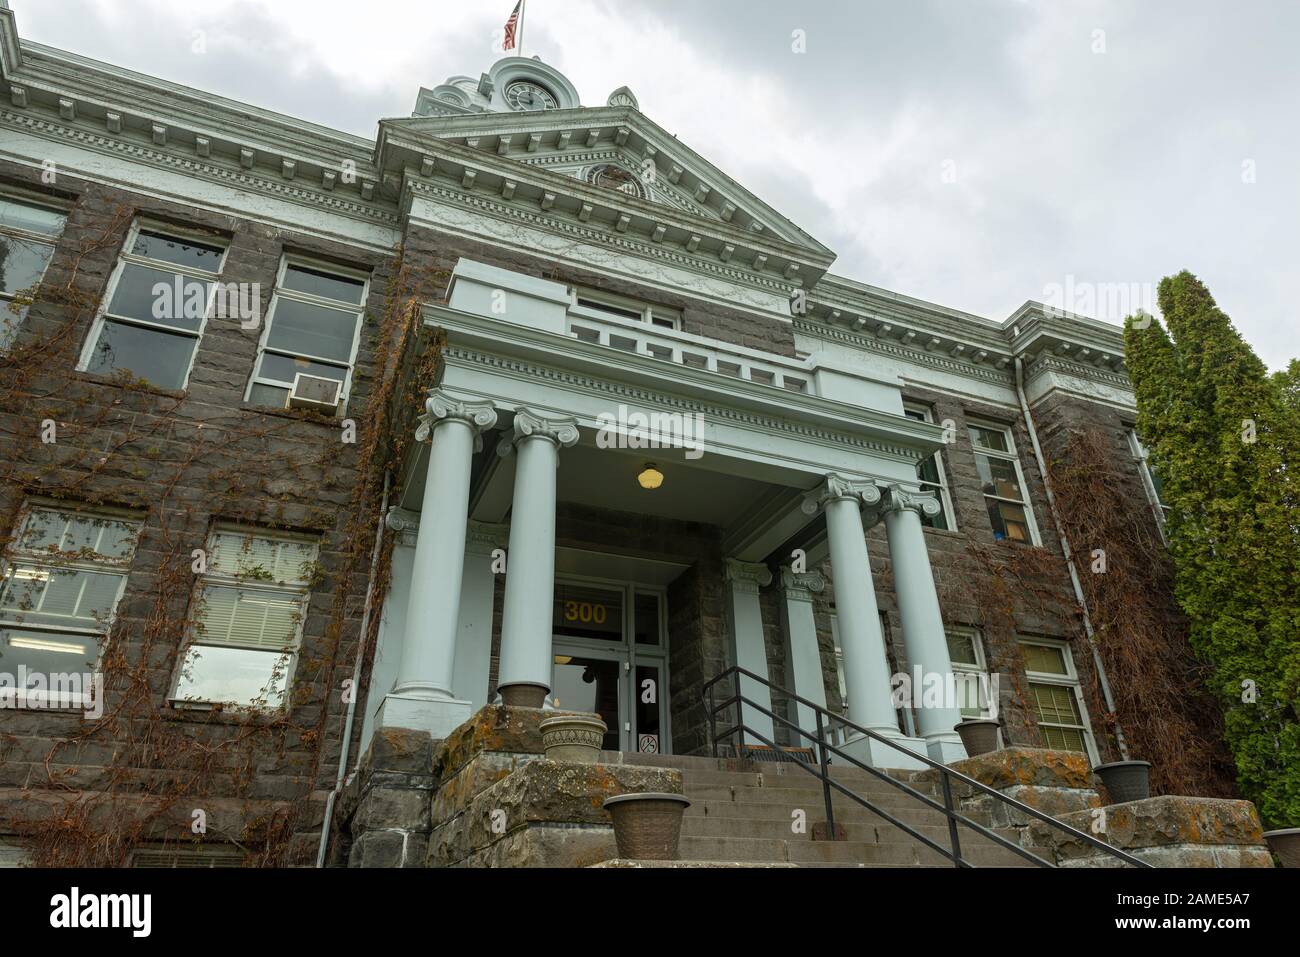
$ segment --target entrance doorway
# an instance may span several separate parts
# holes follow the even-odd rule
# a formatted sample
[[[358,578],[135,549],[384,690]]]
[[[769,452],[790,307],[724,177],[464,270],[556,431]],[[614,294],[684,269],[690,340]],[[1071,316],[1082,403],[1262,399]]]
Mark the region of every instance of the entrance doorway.
[[[628,752],[667,753],[669,749],[666,602],[662,591],[632,583],[562,578],[556,582],[553,616],[553,668],[551,701],[557,709],[600,713],[608,728],[603,745],[604,749]]]

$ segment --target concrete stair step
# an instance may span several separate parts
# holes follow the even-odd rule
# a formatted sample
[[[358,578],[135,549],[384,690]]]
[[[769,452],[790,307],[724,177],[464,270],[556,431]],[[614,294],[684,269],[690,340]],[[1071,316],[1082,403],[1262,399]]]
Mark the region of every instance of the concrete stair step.
[[[756,838],[798,841],[810,840],[811,820],[808,824],[809,833],[796,834],[791,830],[792,824],[790,818],[770,819],[743,817],[712,817],[698,816],[683,819],[682,837]],[[864,821],[852,821],[843,824],[848,840],[870,843],[876,843],[876,829],[872,823]]]
[[[693,801],[726,801],[749,804],[780,804],[785,806],[807,808],[824,807],[825,800],[823,790],[817,789],[761,787],[731,787],[723,785],[688,786],[684,786],[684,794]],[[885,791],[864,791],[855,792],[863,799],[884,808],[927,808],[923,802],[909,794],[890,789]],[[845,795],[832,792],[832,807],[849,807],[858,806],[856,802]]]
[[[794,842],[811,841],[811,820],[805,833],[797,834],[792,831],[792,822],[788,818],[722,817],[695,816],[683,819],[683,837],[756,838],[783,840]],[[837,825],[843,828],[848,842],[883,844],[921,844],[918,840],[906,831],[878,818],[873,820],[837,820]],[[920,834],[946,848],[950,844],[947,824],[905,822]],[[972,849],[978,847],[1005,850],[989,839],[964,827],[958,832],[962,847]],[[1019,836],[1013,831],[999,828],[995,833],[1014,843]]]
[[[730,786],[754,786],[816,790],[821,791],[822,783],[816,776],[803,772],[795,774],[764,771],[749,772],[706,769],[686,769],[682,771],[684,785],[689,786],[725,785]],[[859,775],[831,775],[832,781],[855,792],[861,791],[887,793],[903,793],[898,785],[863,773]],[[937,793],[931,784],[917,784],[909,782],[900,782],[926,793]]]
[[[693,803],[685,812],[685,820],[701,817],[716,819],[729,818],[741,818],[774,820],[789,824],[793,806],[781,803],[748,803],[723,800],[697,800],[692,797]],[[921,806],[915,803],[904,808],[890,807],[881,808],[900,821],[910,825],[925,824],[946,826],[946,820],[941,813]],[[840,805],[837,801],[833,806],[838,823],[863,822],[878,823],[884,826],[889,823],[879,815],[857,805]],[[824,812],[820,803],[804,807],[810,822],[823,820]],[[978,823],[989,826],[988,812],[975,812],[965,815]]]
[[[683,836],[680,847],[682,857],[693,859],[711,858],[744,861],[811,862],[815,863],[864,864],[872,866],[914,866],[917,862],[913,847],[905,845],[879,845],[860,842],[831,842],[787,841],[778,839],[693,837]]]

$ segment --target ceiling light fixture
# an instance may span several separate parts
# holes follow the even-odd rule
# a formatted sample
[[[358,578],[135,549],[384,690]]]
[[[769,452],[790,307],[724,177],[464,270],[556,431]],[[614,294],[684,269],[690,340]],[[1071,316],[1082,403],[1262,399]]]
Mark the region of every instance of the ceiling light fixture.
[[[643,470],[638,474],[637,480],[641,487],[650,490],[658,489],[664,482],[664,474],[658,470],[653,463],[647,463]]]

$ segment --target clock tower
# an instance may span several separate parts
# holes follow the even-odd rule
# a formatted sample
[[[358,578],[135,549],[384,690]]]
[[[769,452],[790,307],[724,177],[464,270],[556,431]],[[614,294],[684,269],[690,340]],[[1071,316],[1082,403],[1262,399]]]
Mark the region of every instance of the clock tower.
[[[501,59],[477,79],[467,76],[453,76],[433,89],[421,88],[414,116],[451,116],[480,113],[538,112],[579,108],[581,104],[577,91],[564,75],[536,57],[530,58],[512,56]]]

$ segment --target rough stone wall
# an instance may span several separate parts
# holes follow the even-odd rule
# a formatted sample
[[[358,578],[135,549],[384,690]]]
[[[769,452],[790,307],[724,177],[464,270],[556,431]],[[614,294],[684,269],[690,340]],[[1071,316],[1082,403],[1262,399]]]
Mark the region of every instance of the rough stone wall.
[[[0,530],[6,544],[26,495],[49,495],[132,508],[146,519],[107,646],[147,688],[148,720],[159,719],[194,741],[198,797],[299,802],[332,785],[340,741],[340,694],[323,683],[333,657],[349,663],[355,651],[366,582],[355,580],[337,648],[327,637],[328,621],[349,546],[346,508],[357,480],[357,446],[342,443],[338,424],[249,407],[242,398],[255,361],[261,330],[243,330],[235,320],[208,321],[185,393],[121,386],[101,376],[73,371],[94,316],[94,307],[37,301],[21,330],[19,344],[43,343],[44,349],[22,366],[0,361],[0,460],[5,463],[0,491]],[[191,549],[205,548],[212,523],[230,519],[318,535],[324,580],[311,591],[291,705],[284,719],[255,734],[229,715],[174,711],[167,702],[183,637],[180,629],[158,641],[157,620],[184,621],[193,588],[179,588],[162,608],[156,604],[161,578],[179,561],[188,569]],[[66,284],[76,269],[74,290],[95,306],[101,301],[134,214],[212,231],[230,243],[221,281],[261,284],[263,309],[268,306],[285,249],[371,270],[371,284],[348,414],[363,411],[374,386],[376,321],[383,313],[392,259],[225,215],[88,183],[60,172],[59,185],[73,204],[44,281],[46,291]],[[183,762],[100,732],[75,747],[57,747],[62,738],[85,731],[85,721],[73,713],[0,711],[0,787],[73,793],[113,786],[117,792],[147,792],[186,773]],[[0,803],[0,833],[19,828],[31,804],[11,791]],[[38,193],[43,190],[28,172],[5,165],[0,177]],[[59,422],[58,442],[42,449],[37,438],[41,419],[48,415]],[[124,691],[109,682],[106,708],[119,707]],[[316,740],[322,709],[329,709],[322,740]],[[317,801],[302,826],[320,815]],[[197,757],[200,749],[216,749],[206,761]],[[312,776],[318,747],[326,754]]]

